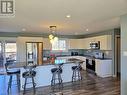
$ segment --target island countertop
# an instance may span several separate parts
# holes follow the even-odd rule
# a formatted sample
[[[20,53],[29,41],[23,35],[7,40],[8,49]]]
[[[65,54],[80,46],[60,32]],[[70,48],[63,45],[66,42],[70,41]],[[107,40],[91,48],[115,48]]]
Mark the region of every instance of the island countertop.
[[[31,64],[27,66],[33,65],[40,66],[52,65],[55,65],[63,63],[63,64],[76,63],[82,63],[83,61],[78,59],[72,58],[68,59],[56,59],[54,63],[52,63],[42,62],[44,63],[40,65],[36,64]],[[26,62],[25,62],[15,62],[8,67],[10,68],[20,68],[28,65],[26,65]]]

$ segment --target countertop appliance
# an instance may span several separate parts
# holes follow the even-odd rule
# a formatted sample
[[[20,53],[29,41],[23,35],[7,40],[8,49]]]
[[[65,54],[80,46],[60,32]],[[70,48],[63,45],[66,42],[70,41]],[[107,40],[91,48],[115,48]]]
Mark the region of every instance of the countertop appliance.
[[[105,58],[104,55],[106,55],[102,52],[98,52],[95,54],[95,58],[99,58],[104,59]]]
[[[77,56],[78,54],[78,52],[71,52],[71,56]]]

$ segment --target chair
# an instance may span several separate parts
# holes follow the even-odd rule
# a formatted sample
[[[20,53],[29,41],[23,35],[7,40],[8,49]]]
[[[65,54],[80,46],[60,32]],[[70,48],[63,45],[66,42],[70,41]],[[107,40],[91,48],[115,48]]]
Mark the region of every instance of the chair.
[[[81,72],[79,72],[83,69],[82,68],[80,64],[79,62],[78,66],[72,66],[72,72],[73,70],[72,78],[72,82],[76,81],[77,80],[82,80]]]
[[[34,94],[35,92],[35,88],[36,84],[34,80],[34,78],[36,75],[36,71],[34,70],[36,66],[34,65],[32,66],[24,66],[24,67],[26,70],[22,75],[23,78],[25,78],[25,82],[23,86],[24,92],[23,90],[23,95],[25,93],[26,89],[26,85],[32,83],[33,87]],[[27,79],[31,79],[33,81],[28,83],[27,80]]]
[[[9,65],[12,65],[13,63],[13,61],[7,61],[9,62],[5,63],[5,67],[7,75],[10,76],[8,84],[8,92],[12,85],[12,80],[14,75],[16,75],[17,79],[17,84],[19,89],[20,87],[20,70],[19,69],[11,68],[10,70]]]
[[[57,63],[58,67],[56,68],[52,68],[51,71],[53,75],[52,74],[51,86],[54,90],[55,85],[57,84],[56,81],[58,81],[59,87],[60,89],[61,85],[63,88],[63,84],[62,81],[63,81],[61,76],[62,72],[62,65],[64,64],[60,64],[58,65]]]

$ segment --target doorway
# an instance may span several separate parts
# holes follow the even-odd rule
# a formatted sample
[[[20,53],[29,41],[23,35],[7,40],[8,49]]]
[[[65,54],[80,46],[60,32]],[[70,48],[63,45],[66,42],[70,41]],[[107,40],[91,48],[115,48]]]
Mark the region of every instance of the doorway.
[[[116,67],[117,71],[117,76],[120,76],[121,72],[121,68],[120,70],[121,66],[121,52],[120,54],[121,46],[121,39],[119,35],[117,35],[116,38],[116,63],[117,69]]]
[[[1,41],[0,44],[0,67],[3,68],[5,63],[6,63],[7,60],[15,60],[16,62],[16,53],[17,51],[16,42],[10,42],[6,41],[5,43],[5,41]]]
[[[0,41],[0,68],[3,67],[3,60],[2,47],[2,43]]]

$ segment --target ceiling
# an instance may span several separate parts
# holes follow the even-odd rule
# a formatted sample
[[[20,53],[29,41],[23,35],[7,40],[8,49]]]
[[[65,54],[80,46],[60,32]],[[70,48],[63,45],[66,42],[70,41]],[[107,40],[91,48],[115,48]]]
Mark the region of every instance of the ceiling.
[[[107,30],[115,28],[120,27],[120,16],[126,14],[127,14],[127,0],[15,0],[15,5],[16,9],[15,13],[15,17],[11,18],[0,18],[0,32],[28,32],[50,33],[49,28],[50,25],[56,25],[57,27],[57,31],[56,33],[60,35],[79,35],[93,33]],[[68,14],[72,16],[69,18],[66,17]],[[88,31],[85,30],[88,29]]]

